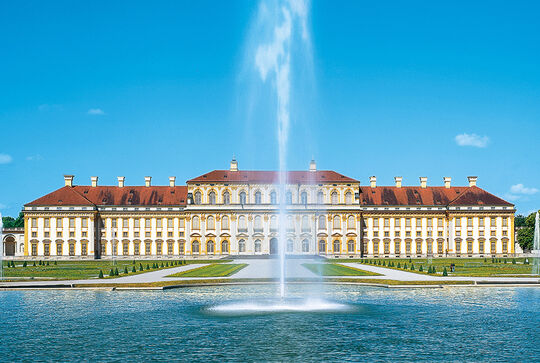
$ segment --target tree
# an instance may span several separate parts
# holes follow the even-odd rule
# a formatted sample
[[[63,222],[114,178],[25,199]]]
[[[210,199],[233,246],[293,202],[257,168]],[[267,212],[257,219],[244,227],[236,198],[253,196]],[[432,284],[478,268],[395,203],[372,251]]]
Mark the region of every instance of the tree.
[[[18,217],[14,218],[9,216],[2,217],[3,227],[6,228],[23,228],[24,226],[24,216],[22,212],[20,212]]]
[[[521,247],[521,248],[529,250],[533,250],[534,228],[535,221],[536,215],[535,211],[525,218],[522,216],[518,216],[515,219],[515,223],[516,227],[523,227],[517,231],[517,241]],[[518,217],[520,217],[519,226],[517,221]]]
[[[444,267],[442,276],[448,276],[448,275],[446,267]]]
[[[102,278],[104,278],[103,272],[101,269],[99,272],[99,276],[100,280]]]

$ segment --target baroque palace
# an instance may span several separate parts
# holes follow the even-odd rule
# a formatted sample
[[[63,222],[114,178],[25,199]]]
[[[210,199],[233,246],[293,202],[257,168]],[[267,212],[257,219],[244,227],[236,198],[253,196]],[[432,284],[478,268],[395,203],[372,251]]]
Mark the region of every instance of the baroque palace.
[[[123,177],[118,177],[118,186],[98,186],[98,177],[91,177],[91,185],[75,185],[73,175],[64,176],[66,185],[24,206],[25,225],[24,242],[12,250],[15,256],[28,256],[34,258],[130,258],[209,258],[230,255],[270,255],[278,252],[278,228],[279,198],[285,198],[287,212],[285,234],[287,255],[321,255],[329,257],[342,257],[506,256],[514,253],[514,206],[476,186],[477,177],[468,177],[468,186],[451,186],[451,178],[445,177],[443,186],[427,186],[427,178],[421,177],[419,186],[402,186],[402,177],[396,177],[394,186],[377,186],[376,177],[370,177],[370,186],[361,186],[359,181],[332,171],[318,171],[313,160],[308,170],[287,172],[286,195],[279,195],[277,171],[240,171],[236,160],[232,160],[229,170],[216,170],[187,181],[187,185],[177,186],[174,177],[169,177],[169,186],[152,186],[150,177],[145,177],[145,186],[126,186]]]

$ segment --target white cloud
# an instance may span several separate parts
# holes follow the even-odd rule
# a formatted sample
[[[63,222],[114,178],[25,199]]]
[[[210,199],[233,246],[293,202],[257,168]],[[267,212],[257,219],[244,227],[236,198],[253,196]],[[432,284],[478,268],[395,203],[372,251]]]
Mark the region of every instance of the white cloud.
[[[90,108],[87,113],[90,115],[105,115],[105,113],[102,109],[98,108]]]
[[[504,199],[510,201],[516,201],[522,198],[521,197],[521,196],[508,193],[507,192],[504,196]]]
[[[13,158],[9,155],[8,154],[0,153],[0,164],[7,164],[11,162],[12,162]]]
[[[484,148],[488,145],[489,141],[489,137],[487,136],[481,136],[474,134],[470,134],[464,133],[462,134],[456,135],[455,138],[456,143],[460,146],[471,146],[475,147]]]
[[[520,184],[512,185],[509,191],[513,194],[519,194],[530,195],[535,194],[539,191],[537,188],[531,187],[525,187],[523,184],[519,183]]]
[[[7,207],[7,205],[0,203],[0,209],[6,209]]]
[[[26,157],[26,160],[29,161],[36,161],[43,160],[43,157],[39,154],[35,154],[37,155],[31,155]]]

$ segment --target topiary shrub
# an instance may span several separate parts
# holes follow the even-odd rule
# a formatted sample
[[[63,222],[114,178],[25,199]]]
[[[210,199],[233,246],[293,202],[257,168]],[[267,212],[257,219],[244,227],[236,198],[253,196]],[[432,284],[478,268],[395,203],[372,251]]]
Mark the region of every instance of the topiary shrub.
[[[143,271],[144,270],[142,264],[143,263],[140,263],[139,270],[139,271]]]
[[[169,262],[167,260],[166,265],[166,267],[169,267]]]
[[[407,270],[408,268],[407,263],[404,263],[403,269]]]
[[[514,257],[512,260],[512,264],[516,264],[516,260]]]
[[[101,270],[100,269],[98,277],[101,279],[104,278],[103,271]]]
[[[146,270],[149,270],[150,268],[149,264],[146,265]]]
[[[412,259],[410,258],[409,258],[409,263],[413,264],[412,263]]]
[[[413,271],[415,270],[414,266],[415,265],[411,264],[410,270]]]
[[[136,271],[136,269],[134,265],[132,268],[132,272],[135,273]]]
[[[27,263],[25,260],[23,263],[23,267],[27,267]]]
[[[400,262],[397,263],[397,268],[401,268]]]
[[[436,268],[434,265],[432,268],[432,274],[436,274]]]
[[[428,269],[427,273],[430,274],[432,273],[432,269],[430,265],[428,268]]]
[[[507,264],[507,259],[505,257],[504,262],[504,264]]]
[[[114,276],[114,271],[111,267],[110,273],[109,271],[109,276]]]
[[[49,266],[49,261],[48,262],[47,260],[46,265]]]
[[[161,268],[164,268],[165,267],[163,262],[161,262]]]
[[[128,274],[129,273],[126,265],[124,268],[124,274]]]
[[[115,273],[114,271],[115,275],[115,276],[119,276],[119,273],[118,268],[115,268]]]
[[[423,272],[423,267],[424,266],[420,265],[419,270],[419,272]]]
[[[443,270],[442,276],[448,276],[447,270],[445,266]]]
[[[54,261],[54,265],[57,265],[57,261]]]
[[[33,265],[33,267],[36,267],[36,262],[34,260]]]
[[[386,262],[383,260],[382,266],[386,266]]]
[[[487,263],[487,258],[484,258],[484,263]]]

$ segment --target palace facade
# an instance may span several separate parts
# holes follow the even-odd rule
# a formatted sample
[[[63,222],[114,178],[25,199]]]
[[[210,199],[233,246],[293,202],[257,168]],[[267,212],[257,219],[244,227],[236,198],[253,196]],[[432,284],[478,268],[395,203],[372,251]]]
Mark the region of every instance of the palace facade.
[[[92,177],[90,185],[75,185],[73,175],[64,176],[65,186],[25,205],[24,256],[41,259],[52,258],[215,258],[231,255],[270,255],[278,252],[280,198],[284,198],[287,213],[282,230],[285,236],[287,255],[320,255],[333,258],[343,257],[508,256],[514,254],[514,206],[476,186],[477,177],[468,177],[469,186],[451,186],[451,178],[445,177],[443,186],[427,186],[427,178],[421,177],[419,186],[402,186],[402,177],[396,177],[393,186],[378,186],[376,178],[371,176],[369,186],[361,186],[359,181],[332,171],[319,171],[313,160],[308,170],[287,172],[285,195],[281,195],[277,185],[279,174],[273,171],[239,171],[237,161],[232,160],[229,170],[216,170],[187,181],[187,185],[177,186],[174,177],[169,177],[169,186],[152,186],[150,177],[145,177],[145,186],[126,186],[124,177],[118,177],[118,186],[99,186],[97,177]]]

